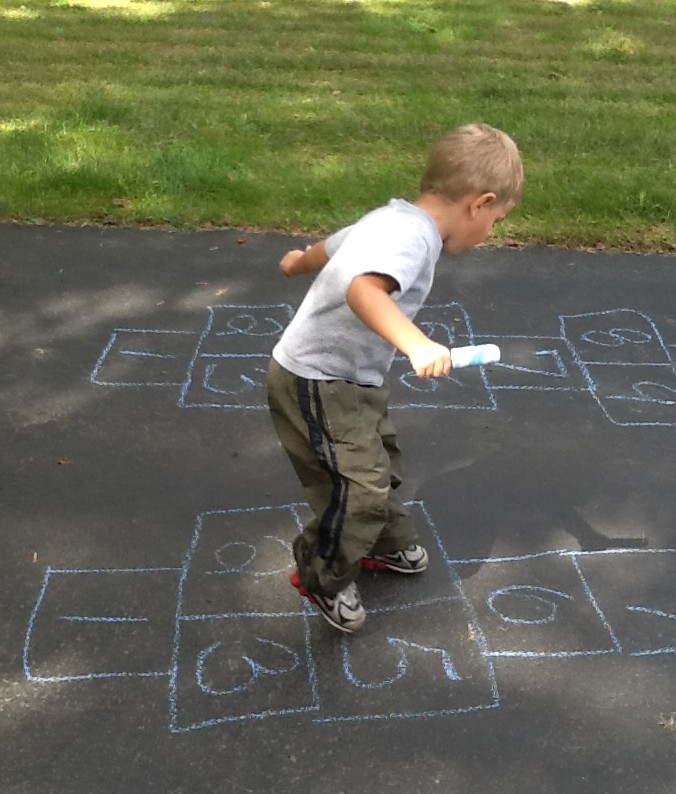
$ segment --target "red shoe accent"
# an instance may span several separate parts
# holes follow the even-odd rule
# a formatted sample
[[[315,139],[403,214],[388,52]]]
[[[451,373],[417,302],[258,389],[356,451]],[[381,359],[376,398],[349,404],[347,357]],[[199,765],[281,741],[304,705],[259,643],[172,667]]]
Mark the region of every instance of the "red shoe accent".
[[[362,558],[358,560],[358,564],[362,569],[369,570],[382,570],[387,568],[386,563],[370,558]]]
[[[294,588],[298,590],[299,594],[312,600],[313,600],[312,595],[309,591],[302,587],[299,576],[298,571],[294,570],[289,576],[289,582]]]

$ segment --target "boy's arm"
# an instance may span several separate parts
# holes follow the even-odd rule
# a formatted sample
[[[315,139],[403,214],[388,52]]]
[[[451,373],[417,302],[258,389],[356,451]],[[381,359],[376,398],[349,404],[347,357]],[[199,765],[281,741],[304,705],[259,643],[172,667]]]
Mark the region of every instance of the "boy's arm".
[[[418,327],[411,322],[390,297],[389,293],[398,288],[398,284],[392,277],[378,274],[366,274],[357,277],[352,281],[347,292],[347,303],[358,318],[369,328],[398,349],[408,357],[417,375],[424,378],[448,375],[451,369],[450,352],[447,348],[430,340]]]
[[[329,260],[323,240],[311,246],[308,246],[305,251],[299,250],[291,250],[283,257],[279,264],[280,271],[287,277],[308,273],[318,272],[326,265]]]

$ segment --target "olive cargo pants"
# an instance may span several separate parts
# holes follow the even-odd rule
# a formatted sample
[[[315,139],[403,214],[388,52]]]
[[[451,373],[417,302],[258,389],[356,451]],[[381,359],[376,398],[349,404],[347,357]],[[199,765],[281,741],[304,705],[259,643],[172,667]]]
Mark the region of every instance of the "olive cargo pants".
[[[268,403],[276,431],[300,481],[313,515],[295,541],[293,547],[302,587],[331,598],[355,579],[359,569],[358,560],[365,555],[391,553],[407,547],[417,540],[411,516],[394,490],[401,484],[400,452],[387,407],[388,387],[362,386],[342,380],[322,381],[304,379],[289,372],[272,359],[267,374]]]

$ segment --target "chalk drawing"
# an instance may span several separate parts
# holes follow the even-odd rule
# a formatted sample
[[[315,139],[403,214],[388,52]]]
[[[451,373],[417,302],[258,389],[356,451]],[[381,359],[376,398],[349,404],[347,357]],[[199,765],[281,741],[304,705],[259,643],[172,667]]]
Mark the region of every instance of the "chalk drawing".
[[[652,319],[639,311],[627,309],[560,316],[561,336],[565,341],[587,384],[588,390],[606,416],[612,423],[623,426],[674,426],[676,421],[676,366],[669,349]]]
[[[151,387],[181,386],[184,381],[186,362],[194,349],[197,332],[170,331],[120,328],[114,330],[91,374],[90,380],[97,385],[112,387]]]
[[[271,646],[282,651],[288,658],[288,665],[272,669],[261,664],[246,656],[241,657],[250,669],[248,680],[243,684],[227,689],[216,689],[205,683],[205,674],[204,670],[205,664],[216,651],[223,647],[223,643],[217,642],[200,652],[197,657],[196,680],[199,687],[203,692],[212,695],[229,695],[237,692],[241,692],[252,687],[260,676],[271,675],[279,675],[294,671],[300,664],[300,656],[290,648],[280,643],[276,643],[271,640],[256,637],[256,641],[263,645]]]
[[[552,596],[570,599],[573,597],[565,593],[549,588],[527,585],[513,585],[493,591],[487,600],[488,607],[504,621],[509,623],[534,625],[533,624],[553,622],[557,618],[558,606],[555,599],[545,597]],[[504,607],[500,609],[495,603],[496,599],[504,600],[508,596],[510,601],[514,596],[536,604],[540,613],[531,617],[507,615]],[[546,611],[542,610],[543,606]]]
[[[615,656],[647,657],[676,655],[676,604],[672,584],[676,575],[676,549],[615,549],[589,552],[561,550],[519,556],[466,559],[450,558],[423,503],[408,504],[431,558],[428,572],[415,580],[363,571],[359,582],[367,609],[367,625],[359,635],[338,638],[311,604],[287,584],[292,564],[290,542],[299,530],[308,507],[299,503],[272,506],[204,511],[196,517],[188,549],[180,566],[149,568],[47,568],[24,635],[23,666],[26,679],[36,685],[116,679],[167,679],[169,730],[179,734],[224,724],[294,715],[323,723],[454,716],[500,707],[500,693],[495,665],[503,661]]]
[[[456,671],[449,653],[444,648],[428,647],[399,638],[387,637],[387,644],[398,649],[399,656],[396,675],[381,681],[366,683],[358,680],[353,673],[350,659],[349,646],[346,638],[343,638],[343,669],[347,680],[356,687],[372,689],[378,689],[391,686],[395,681],[399,680],[408,672],[409,660],[406,649],[416,649],[421,652],[435,654],[440,657],[444,674],[449,680],[462,680]]]
[[[186,374],[180,389],[178,405],[185,408],[227,408],[260,409],[265,407],[265,373],[272,348],[293,315],[293,310],[286,304],[252,306],[222,305],[208,307],[206,324],[189,361]]]
[[[453,371],[446,379],[418,379],[405,356],[395,356],[391,373],[391,408],[404,409],[499,411],[499,394],[577,394],[591,396],[608,420],[618,426],[676,427],[676,366],[672,352],[676,346],[665,342],[653,319],[636,309],[620,308],[558,317],[558,335],[476,333],[466,308],[457,303],[423,306],[416,321],[430,338],[449,347],[494,342],[501,348],[502,361],[487,366]],[[116,328],[95,365],[89,380],[99,386],[130,387],[179,387],[179,408],[266,410],[265,375],[272,348],[295,312],[289,304],[253,305],[245,304],[208,306],[206,324],[200,332]]]
[[[45,572],[38,597],[29,619],[23,652],[23,668],[25,676],[29,681],[44,683],[116,678],[157,677],[169,675],[168,660],[171,644],[166,637],[171,631],[171,619],[167,614],[167,607],[175,600],[179,568],[89,569],[64,569],[48,567]],[[107,596],[105,614],[90,612],[91,599],[101,593]],[[59,637],[60,645],[55,656],[52,635]],[[130,643],[135,649],[135,655],[126,654]]]

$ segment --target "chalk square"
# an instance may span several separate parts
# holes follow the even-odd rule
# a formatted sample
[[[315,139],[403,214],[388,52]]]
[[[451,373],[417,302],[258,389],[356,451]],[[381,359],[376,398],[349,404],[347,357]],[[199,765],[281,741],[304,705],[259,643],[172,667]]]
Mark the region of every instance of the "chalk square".
[[[673,587],[676,577],[676,549],[655,551],[626,551],[590,553],[578,557],[579,564],[601,610],[612,625],[624,653],[632,655],[652,655],[664,653],[676,653],[676,594]]]
[[[27,677],[32,680],[45,681],[138,676],[166,675],[169,669],[178,576],[178,570],[104,570],[88,571],[76,570],[49,570],[29,627],[26,644],[25,667]]]
[[[224,355],[199,355],[191,369],[190,378],[181,391],[179,402],[180,407],[246,408],[261,409],[267,408],[265,380],[270,355],[262,354]]]
[[[289,583],[288,578],[295,566],[291,544],[311,514],[307,504],[296,503],[279,506],[209,511],[197,516],[191,548],[186,559],[186,573],[182,588],[181,615],[197,615],[298,614],[304,606],[297,592]],[[447,569],[441,545],[422,503],[412,502],[407,505],[413,516],[420,543],[427,548],[430,559],[427,571],[419,576],[403,576],[387,571],[361,571],[358,578],[359,586],[372,609],[393,609],[414,604],[461,598]]]
[[[115,329],[91,376],[92,382],[98,385],[113,386],[176,386],[181,384],[185,377],[185,369],[195,345],[196,333],[165,331]]]
[[[575,315],[564,315],[560,316],[562,337],[568,340],[574,348],[576,357],[584,364],[655,364],[672,363],[670,355],[657,328],[651,319],[639,311],[627,309],[617,309],[606,311]]]
[[[318,711],[314,665],[309,646],[307,621],[305,617],[285,618],[237,617],[208,620],[183,620],[179,622],[174,670],[170,682],[171,729],[175,732],[183,732],[223,723]]]
[[[462,581],[463,592],[471,602],[486,640],[488,655],[498,657],[553,657],[604,654],[617,652],[611,628],[605,624],[575,567],[574,559],[566,553],[524,556],[520,558],[498,558],[468,561],[455,561],[451,564],[461,578],[466,569],[469,577]]]
[[[505,337],[494,339],[501,349],[501,361],[487,368],[487,379],[492,389],[535,390],[585,390],[586,386],[578,367],[574,365],[570,352],[562,339],[554,338]]]
[[[221,305],[208,307],[207,323],[198,348],[198,355],[240,355],[261,354],[269,356],[274,345],[293,316],[293,310],[285,303],[275,305]]]
[[[289,584],[288,577],[295,567],[291,545],[294,538],[300,530],[299,505],[209,511],[198,515],[190,551],[186,560],[186,575],[183,585],[180,609],[182,615],[235,615],[297,613],[302,612],[302,603],[296,590]]]
[[[670,366],[644,365],[586,365],[593,385],[594,395],[610,419],[618,425],[648,424],[671,425],[676,424],[676,376]]]
[[[360,633],[352,637],[339,637],[318,618],[312,622],[313,643],[321,706],[317,721],[358,720],[429,717],[492,708],[498,706],[498,695],[491,662],[481,655],[474,628],[460,600],[451,602],[408,607],[390,612],[367,610],[367,621]]]

